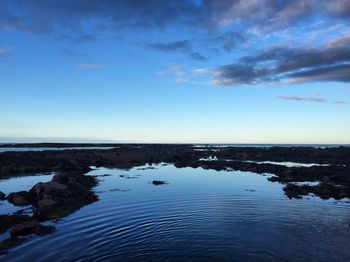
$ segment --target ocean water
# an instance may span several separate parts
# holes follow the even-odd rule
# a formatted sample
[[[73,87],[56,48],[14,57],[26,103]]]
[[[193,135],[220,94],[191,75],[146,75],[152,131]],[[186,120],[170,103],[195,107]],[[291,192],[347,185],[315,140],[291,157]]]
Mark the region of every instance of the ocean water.
[[[101,149],[111,149],[116,147],[2,147],[4,148],[0,148],[0,153],[5,152],[16,152],[35,151],[41,151],[54,150],[52,151],[61,150],[78,150]]]
[[[200,168],[177,168],[172,165],[162,165],[137,167],[130,170],[110,169],[101,168],[91,171],[87,175],[111,175],[97,178],[101,181],[95,189],[101,200],[85,207],[69,216],[61,219],[55,223],[56,233],[42,237],[33,236],[21,245],[13,248],[0,257],[0,261],[350,261],[350,204],[343,201],[323,200],[316,197],[294,200],[288,199],[283,193],[281,184],[269,182],[265,176],[249,172],[204,170]],[[39,176],[16,178],[0,181],[0,189],[8,192],[27,189],[37,183]],[[168,182],[163,185],[156,186],[151,183],[154,179]],[[49,181],[51,174],[40,178]],[[0,235],[0,240],[7,237],[7,233]],[[7,209],[0,206],[0,211],[5,213]]]
[[[193,144],[194,151],[205,151],[209,149],[213,151],[220,149],[211,149],[214,148],[241,147],[272,147],[276,146],[285,147],[309,147],[322,148],[346,146],[350,146],[350,145],[346,144],[290,144]],[[13,147],[9,146],[0,148],[0,153],[5,152],[13,152],[34,151],[57,150],[74,150],[87,149],[107,149],[118,148],[118,146],[112,147]],[[143,146],[139,146],[140,149]]]

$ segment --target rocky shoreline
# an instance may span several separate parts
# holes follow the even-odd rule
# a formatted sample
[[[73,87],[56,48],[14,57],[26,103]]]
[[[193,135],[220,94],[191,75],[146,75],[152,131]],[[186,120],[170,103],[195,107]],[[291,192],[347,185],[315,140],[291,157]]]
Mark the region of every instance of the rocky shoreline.
[[[92,189],[97,183],[97,179],[91,176],[87,176],[77,173],[72,173],[68,174],[56,174],[51,181],[45,183],[39,182],[28,191],[12,192],[5,197],[3,193],[1,195],[10,203],[16,206],[24,206],[31,211],[32,214],[27,214],[22,210],[12,214],[0,215],[0,233],[10,231],[10,237],[0,242],[0,252],[5,250],[12,246],[23,242],[26,238],[26,236],[34,234],[39,235],[45,235],[55,232],[55,227],[51,225],[45,225],[43,223],[65,217],[73,213],[82,207],[98,200],[97,196]]]
[[[83,174],[91,170],[90,166],[129,169],[133,167],[148,164],[166,163],[173,164],[177,167],[200,167],[206,169],[247,171],[262,174],[268,173],[274,176],[268,179],[273,182],[279,182],[286,185],[285,192],[288,197],[298,197],[312,193],[326,199],[331,197],[338,199],[350,196],[350,147],[334,147],[326,148],[304,147],[226,147],[182,145],[140,144],[119,144],[117,148],[109,149],[84,149],[53,151],[0,152],[0,179],[15,176],[24,176],[28,174],[50,172],[68,173],[73,172]],[[280,162],[292,162],[310,164],[309,166],[286,166],[278,164]],[[318,186],[311,186],[291,185],[295,182],[319,182]]]
[[[324,199],[342,199],[350,197],[350,147],[319,148],[305,147],[228,147],[181,145],[128,145],[124,144],[112,149],[83,149],[52,151],[42,151],[8,152],[0,153],[0,179],[4,179],[17,176],[23,176],[47,172],[53,172],[57,173],[50,182],[38,183],[28,191],[13,192],[7,195],[0,192],[0,201],[7,201],[17,206],[29,206],[33,214],[29,215],[20,211],[14,214],[0,215],[0,233],[10,231],[10,237],[0,243],[0,250],[4,250],[25,240],[26,236],[33,234],[42,235],[51,233],[55,231],[54,226],[45,223],[70,215],[82,207],[98,200],[97,196],[92,190],[97,184],[96,177],[83,175],[91,170],[91,166],[128,169],[139,165],[164,163],[172,164],[179,168],[187,167],[231,171],[235,170],[253,172],[264,175],[269,174],[269,181],[285,184],[284,191],[288,198],[301,198],[310,194],[316,195]],[[163,181],[151,181],[155,185],[167,184]],[[317,182],[312,185],[308,185],[307,182]],[[290,162],[284,166],[283,162]],[[293,161],[300,164],[293,165]]]

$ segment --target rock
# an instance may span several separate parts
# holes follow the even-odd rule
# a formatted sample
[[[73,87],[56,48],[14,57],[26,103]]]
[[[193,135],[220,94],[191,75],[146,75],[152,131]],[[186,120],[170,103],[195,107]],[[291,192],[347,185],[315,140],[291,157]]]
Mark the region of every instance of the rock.
[[[100,175],[95,175],[95,177],[103,177],[112,176],[112,174],[104,174]]]
[[[45,198],[37,202],[37,206],[40,208],[45,208],[53,206],[58,203],[56,202],[58,201],[52,200],[54,199]]]
[[[157,180],[153,180],[152,183],[154,185],[163,185],[167,183],[164,181]]]
[[[17,242],[12,242],[13,239],[26,239],[17,237],[33,234],[40,235],[50,234],[55,231],[55,227],[43,225],[39,223],[68,216],[76,211],[85,205],[92,203],[98,200],[97,195],[90,189],[97,184],[97,179],[92,176],[87,176],[76,173],[70,173],[65,175],[57,175],[51,182],[41,183],[37,183],[29,192],[25,191],[17,192],[9,194],[6,199],[11,203],[18,205],[31,205],[32,215],[29,216],[19,212],[9,215],[0,215],[0,234],[9,231],[12,236],[5,241],[5,246],[3,245],[4,241],[0,241],[0,253],[2,248],[6,249],[11,247],[17,245]]]
[[[0,215],[0,234],[5,232],[10,228],[16,225],[17,224],[25,222],[32,220],[29,216],[21,214],[12,214],[10,215]]]
[[[17,206],[21,206],[30,205],[33,201],[33,195],[29,192],[25,191],[22,191],[18,192],[10,193],[7,197],[8,202],[9,202]]]
[[[10,228],[10,232],[12,236],[20,236],[32,234],[36,227],[40,226],[40,223],[36,221],[28,221],[30,222],[26,222],[19,224],[18,224]]]
[[[68,185],[71,191],[72,190],[79,191],[83,191],[85,190],[84,186],[77,182],[69,182]]]
[[[45,235],[51,233],[56,230],[51,226],[45,226],[34,220],[33,221],[23,222],[25,223],[18,224],[10,228],[10,232],[12,237],[24,236],[32,234],[43,235]]]
[[[36,184],[30,191],[35,197],[33,204],[34,218],[40,221],[49,220],[67,216],[86,204],[92,203],[98,199],[97,197],[90,189],[96,184],[96,177],[74,174],[69,175],[67,174],[54,175],[51,182]]]
[[[46,191],[52,191],[63,190],[67,190],[67,186],[59,183],[54,182],[50,181],[52,182],[41,183],[41,182],[35,185],[31,190],[32,191],[33,191],[37,194],[39,194]]]
[[[51,190],[67,190],[67,186],[59,183],[53,182],[49,182],[45,184],[46,189]]]
[[[6,195],[1,191],[0,192],[0,201],[2,201],[6,199]]]
[[[69,177],[65,176],[67,175],[59,174],[55,174],[57,175],[54,175],[51,181],[52,182],[58,183],[60,184],[64,184],[69,182]]]

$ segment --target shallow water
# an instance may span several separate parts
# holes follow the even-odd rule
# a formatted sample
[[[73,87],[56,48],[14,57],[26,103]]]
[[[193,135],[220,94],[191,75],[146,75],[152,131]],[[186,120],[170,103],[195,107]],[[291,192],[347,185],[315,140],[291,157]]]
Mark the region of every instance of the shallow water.
[[[331,166],[328,164],[310,163],[306,163],[292,162],[285,162],[267,161],[247,161],[249,160],[243,162],[248,162],[260,164],[267,164],[280,165],[288,167],[305,167],[322,166]]]
[[[0,148],[0,153],[5,152],[15,152],[34,151],[51,151],[51,150],[55,151],[60,150],[84,150],[103,149],[107,149],[118,148],[116,147],[22,147],[3,147],[5,148]]]
[[[285,162],[269,161],[263,161],[245,160],[239,160],[227,159],[223,159],[225,161],[229,161],[227,162],[234,161],[240,161],[249,163],[264,164],[268,164],[279,165],[287,167],[305,167],[324,166],[330,166],[330,164],[309,163],[292,162],[288,162],[284,161]],[[199,161],[218,161],[222,159],[220,159],[219,159],[215,156],[211,156],[204,158],[200,158]]]
[[[196,144],[192,147],[199,148],[212,148],[212,147],[216,148],[220,148],[239,147],[260,147],[258,148],[264,147],[268,148],[269,147],[305,147],[324,148],[331,148],[345,146],[350,146],[349,144]]]
[[[111,176],[99,177],[100,183],[96,188],[100,198],[99,202],[86,206],[72,215],[62,219],[56,224],[57,232],[49,236],[39,237],[35,236],[20,246],[16,247],[0,258],[1,261],[159,261],[235,261],[249,260],[270,261],[346,261],[350,259],[350,204],[331,200],[325,201],[315,198],[292,200],[285,197],[280,184],[267,181],[266,177],[248,172],[232,172],[185,168],[178,169],[171,165],[159,165],[154,169],[134,168],[129,171],[114,169],[98,169],[91,171],[89,175],[111,174]],[[163,180],[169,184],[157,186],[151,184],[152,180]],[[8,191],[12,189],[9,182],[0,181],[0,191],[5,184]],[[18,180],[16,184],[20,184],[25,187],[32,183],[28,181],[26,185]]]

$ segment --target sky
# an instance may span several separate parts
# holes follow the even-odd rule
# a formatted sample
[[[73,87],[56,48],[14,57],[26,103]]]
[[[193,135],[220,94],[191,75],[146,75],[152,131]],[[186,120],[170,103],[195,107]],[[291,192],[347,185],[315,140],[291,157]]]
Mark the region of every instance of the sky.
[[[0,142],[139,142],[162,143],[281,143],[350,144],[350,1],[346,0],[284,0],[191,0],[176,1],[156,0],[74,0],[0,0]]]

